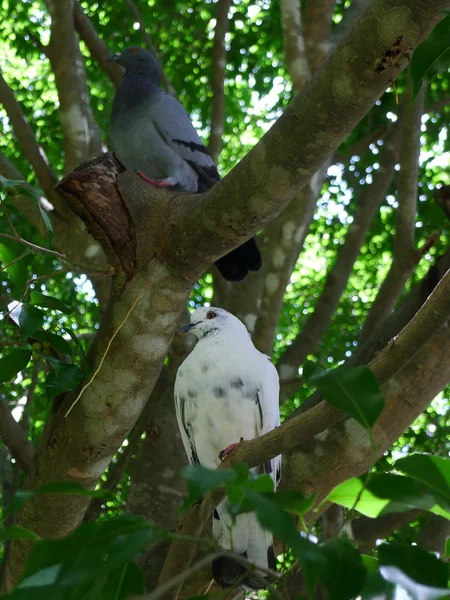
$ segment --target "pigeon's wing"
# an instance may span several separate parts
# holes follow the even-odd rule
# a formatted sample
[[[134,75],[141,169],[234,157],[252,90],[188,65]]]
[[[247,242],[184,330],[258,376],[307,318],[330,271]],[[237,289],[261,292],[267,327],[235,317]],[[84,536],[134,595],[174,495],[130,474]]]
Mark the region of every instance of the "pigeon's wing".
[[[280,422],[279,405],[279,378],[276,369],[268,357],[262,354],[262,358],[267,362],[262,370],[261,384],[257,396],[257,410],[258,408],[257,423],[258,435],[262,435],[279,426]],[[281,477],[281,456],[276,456],[265,465],[265,471],[271,475],[277,486]]]
[[[179,383],[179,378],[177,377],[174,391],[176,415],[177,421],[183,444],[190,464],[199,464],[192,428],[190,422],[186,401],[186,396],[185,392],[188,390],[183,390],[183,385]]]
[[[184,160],[190,164],[206,187],[211,187],[221,179],[215,165],[206,148],[197,133],[187,113],[177,99],[171,95],[162,92],[152,107],[152,120],[159,133],[170,147]]]

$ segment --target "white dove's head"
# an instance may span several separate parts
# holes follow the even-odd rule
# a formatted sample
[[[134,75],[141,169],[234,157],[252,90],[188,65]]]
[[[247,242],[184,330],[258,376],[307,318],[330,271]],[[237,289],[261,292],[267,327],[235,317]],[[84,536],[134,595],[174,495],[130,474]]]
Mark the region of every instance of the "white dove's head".
[[[188,332],[192,333],[199,339],[218,333],[225,331],[238,335],[249,337],[248,331],[245,326],[237,317],[223,309],[214,307],[203,307],[196,310],[191,314],[189,323],[179,330],[184,333]]]

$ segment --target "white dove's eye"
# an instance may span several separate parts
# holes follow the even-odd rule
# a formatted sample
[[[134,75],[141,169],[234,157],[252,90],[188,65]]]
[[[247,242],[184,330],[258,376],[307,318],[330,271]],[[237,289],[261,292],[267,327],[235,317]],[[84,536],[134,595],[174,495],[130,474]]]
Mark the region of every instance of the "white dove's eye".
[[[213,319],[217,316],[215,312],[211,311],[209,311],[206,316],[208,320],[209,319]]]

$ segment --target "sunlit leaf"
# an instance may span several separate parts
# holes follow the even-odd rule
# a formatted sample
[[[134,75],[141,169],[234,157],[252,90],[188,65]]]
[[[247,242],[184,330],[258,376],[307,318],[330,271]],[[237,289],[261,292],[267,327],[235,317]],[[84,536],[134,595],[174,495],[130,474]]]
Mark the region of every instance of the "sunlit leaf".
[[[365,488],[361,478],[355,478],[344,481],[331,491],[327,499],[346,508],[352,508],[359,495],[359,499],[356,510],[369,517],[374,518],[390,513],[407,511],[413,508],[418,508],[445,515],[445,512],[437,510],[435,498],[419,487],[413,478],[392,474],[374,474],[370,479]]]
[[[419,482],[423,490],[432,496],[438,504],[442,506],[446,511],[450,511],[450,459],[436,456],[421,454],[414,454],[395,461],[395,468],[405,473]]]

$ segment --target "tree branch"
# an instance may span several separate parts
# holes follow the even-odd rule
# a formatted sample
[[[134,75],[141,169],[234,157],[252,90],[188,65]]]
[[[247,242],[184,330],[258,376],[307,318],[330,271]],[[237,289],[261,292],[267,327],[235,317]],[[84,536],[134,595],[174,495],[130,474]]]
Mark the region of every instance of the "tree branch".
[[[12,91],[0,72],[0,101],[4,107],[14,131],[15,136],[25,156],[30,163],[45,194],[54,207],[58,214],[63,219],[68,219],[70,214],[67,207],[60,196],[53,190],[58,180],[52,170],[46,155],[43,149],[37,142],[33,131]],[[2,170],[6,169],[6,157],[2,157]],[[11,168],[15,171],[14,167]]]
[[[256,347],[265,353],[271,354],[276,327],[283,304],[285,291],[291,274],[302,248],[312,220],[316,203],[332,159],[328,159],[306,186],[297,193],[290,204],[276,220],[264,230],[261,246],[264,274],[264,287],[261,294],[255,297],[254,311],[258,313],[253,338]],[[308,2],[303,17],[308,20],[302,32],[301,21],[300,3],[290,0],[283,0],[280,5],[283,31],[283,39],[288,69],[294,84],[295,92],[299,92],[310,73],[315,71],[324,58],[324,45],[330,32],[332,10],[335,0],[324,0],[320,2]],[[308,59],[305,53],[305,41],[309,46]],[[261,303],[260,308],[256,311],[257,302]],[[315,24],[311,24],[311,19],[316,20]]]
[[[301,20],[300,2],[296,0],[280,0],[281,22],[283,34],[283,45],[286,58],[286,65],[294,86],[294,91],[299,94],[311,73],[306,56]]]
[[[15,420],[6,402],[2,400],[0,403],[0,436],[5,444],[24,471],[28,472],[33,462],[34,454],[34,447],[28,439],[27,435],[22,427]]]
[[[116,63],[107,60],[112,55],[108,47],[99,36],[90,20],[77,0],[74,0],[74,20],[75,26],[80,37],[85,43],[92,57],[98,62],[100,67],[105,73],[113,84],[116,86],[120,83],[123,77],[123,68]]]
[[[328,160],[306,186],[302,188],[282,214],[265,229],[260,246],[262,255],[264,269],[264,288],[252,338],[255,345],[260,351],[271,355],[276,328],[283,305],[286,288],[291,274],[302,248],[314,215],[314,211],[329,165]]]
[[[404,289],[405,285],[416,265],[416,250],[414,240],[419,164],[421,125],[421,120],[426,86],[423,86],[412,109],[406,103],[403,109],[404,113],[402,129],[403,134],[400,149],[400,162],[401,168],[398,178],[398,205],[396,221],[396,232],[391,267],[369,311],[361,331],[360,339],[364,341],[377,329],[381,327],[394,308]],[[407,98],[411,97],[408,92]]]
[[[225,39],[228,28],[228,15],[232,0],[218,0],[216,7],[216,23],[214,35],[212,54],[212,78],[211,83],[212,95],[211,132],[208,146],[209,154],[217,164],[222,146],[222,139],[224,127],[225,101],[224,83],[226,68],[226,48]]]
[[[65,172],[69,171],[82,161],[102,151],[102,145],[99,131],[95,123],[90,105],[89,92],[86,79],[85,67],[74,28],[74,0],[47,0],[51,21],[51,34],[47,53],[54,72],[59,101],[59,110],[62,130],[64,138],[65,166]]]
[[[362,516],[351,521],[351,529],[355,540],[361,553],[369,553],[373,548],[377,539],[383,539],[387,537],[397,530],[400,529],[418,517],[423,511],[419,509],[413,509],[404,512],[388,514],[374,519]]]
[[[373,183],[362,188],[353,221],[350,226],[344,243],[338,250],[335,264],[328,273],[322,293],[317,302],[313,313],[306,322],[301,332],[294,341],[286,350],[281,357],[277,366],[282,379],[292,379],[308,354],[312,353],[327,329],[344,290],[373,218],[381,203],[384,199],[392,179],[397,158],[397,136],[385,144],[383,154],[380,160],[380,167],[374,174]]]
[[[431,552],[438,552],[442,557],[445,552],[447,538],[450,537],[450,522],[446,519],[438,515],[430,514],[428,520],[422,528],[419,537],[418,544],[423,548]]]
[[[304,14],[304,35],[306,54],[312,72],[316,71],[325,59],[332,46],[329,40],[331,31],[332,19],[336,0],[307,0],[305,5]]]
[[[124,0],[130,9],[134,17],[140,26],[139,28],[144,42],[148,50],[157,57],[160,62],[161,62],[158,52],[154,46],[150,37],[146,29],[145,23],[139,10],[133,0]],[[162,80],[167,91],[172,95],[176,96],[176,92],[171,82],[166,75],[163,69],[162,76]]]
[[[373,357],[376,354],[407,325],[424,304],[435,288],[450,268],[450,248],[445,253],[438,258],[436,262],[429,270],[426,276],[414,286],[404,301],[387,320],[382,328],[373,334],[358,350],[351,362],[353,364],[367,364]]]

